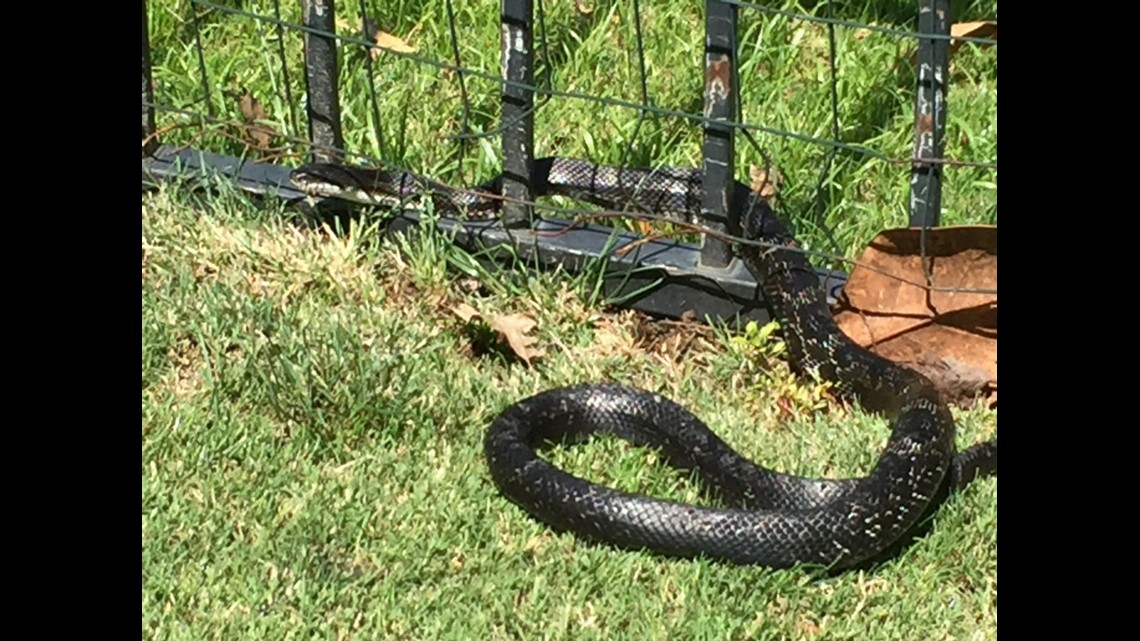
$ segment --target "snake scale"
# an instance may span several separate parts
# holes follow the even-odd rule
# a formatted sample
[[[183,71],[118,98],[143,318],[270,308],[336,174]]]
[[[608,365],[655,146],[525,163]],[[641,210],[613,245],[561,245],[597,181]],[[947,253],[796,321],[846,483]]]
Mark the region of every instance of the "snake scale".
[[[955,447],[955,422],[933,383],[920,373],[883,358],[852,342],[836,325],[814,269],[772,209],[744,184],[737,182],[733,192],[734,232],[766,246],[738,244],[738,254],[759,284],[773,317],[779,321],[794,368],[802,374],[813,371],[832,384],[836,395],[886,415],[892,423],[890,435],[874,468],[864,477],[844,479],[806,478],[762,468],[738,454],[687,409],[655,393],[613,383],[578,385],[541,392],[510,405],[493,421],[484,439],[485,453],[494,482],[504,496],[547,525],[599,542],[674,556],[711,558],[734,563],[786,568],[808,563],[840,570],[870,562],[906,537],[950,494],[982,475],[996,474],[996,438],[959,452]],[[638,445],[658,448],[671,466],[697,472],[719,495],[725,507],[697,506],[618,491],[564,472],[538,456],[535,447],[548,442],[579,442],[604,432]],[[530,188],[535,195],[559,194],[618,210],[632,201],[644,210],[691,219],[699,212],[702,195],[701,171],[694,168],[616,168],[557,156],[536,160]],[[456,189],[409,172],[358,168],[332,164],[310,164],[293,171],[291,180],[306,193],[377,204],[426,194],[441,214],[486,216],[499,208],[499,177],[471,190]]]

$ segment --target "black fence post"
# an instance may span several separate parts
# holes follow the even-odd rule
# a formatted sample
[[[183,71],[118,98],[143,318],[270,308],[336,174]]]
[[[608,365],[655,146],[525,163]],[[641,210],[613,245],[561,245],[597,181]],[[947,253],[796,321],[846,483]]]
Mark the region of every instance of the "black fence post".
[[[735,178],[734,163],[734,126],[737,88],[733,84],[735,64],[735,42],[737,26],[737,14],[735,6],[718,0],[708,0],[706,4],[706,23],[704,117],[712,121],[704,123],[702,224],[717,231],[726,232]],[[700,260],[701,266],[721,268],[726,267],[732,260],[731,247],[723,241],[706,235],[702,242]]]
[[[146,0],[142,1],[142,119],[141,124],[142,156],[151,156],[159,144],[155,136],[155,119],[152,76],[149,47],[148,18]]]
[[[501,7],[502,38],[501,47],[501,66],[504,82],[501,97],[501,114],[503,130],[503,175],[502,194],[505,199],[502,209],[504,227],[517,228],[529,225],[532,219],[532,192],[530,188],[533,170],[534,140],[534,94],[532,88],[534,71],[533,56],[533,0],[502,0]],[[505,83],[520,83],[529,87],[512,86]]]
[[[309,158],[314,162],[337,162],[343,158],[344,142],[340,116],[337,56],[337,45],[335,37],[335,0],[303,0],[303,20],[305,25],[322,33],[305,32],[304,38],[306,81],[308,100],[307,108],[310,140],[313,146]]]
[[[915,109],[915,139],[911,178],[910,211],[910,227],[936,227],[940,222],[943,142],[947,109],[946,97],[948,76],[949,38],[943,37],[920,39],[917,56],[918,76]],[[950,0],[920,0],[918,31],[923,34],[948,37],[950,33]]]

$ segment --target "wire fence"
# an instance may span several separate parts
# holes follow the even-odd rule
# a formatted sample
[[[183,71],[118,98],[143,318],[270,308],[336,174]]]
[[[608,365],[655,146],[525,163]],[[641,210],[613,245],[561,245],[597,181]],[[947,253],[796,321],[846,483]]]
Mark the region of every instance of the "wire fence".
[[[293,166],[312,159],[416,171],[458,187],[503,172],[503,226],[527,228],[541,212],[565,218],[599,213],[558,199],[536,200],[528,185],[537,149],[618,166],[698,165],[704,170],[698,267],[726,269],[732,260],[728,195],[746,163],[754,189],[770,189],[776,202],[804,228],[797,233],[806,251],[830,259],[847,259],[873,229],[904,223],[928,229],[944,222],[996,222],[996,38],[950,34],[956,14],[963,20],[996,18],[996,2],[951,5],[949,0],[855,3],[759,3],[725,0],[681,4],[640,1],[522,0],[479,2],[376,3],[332,0],[216,2],[193,0],[143,0],[143,155],[154,154],[159,142]],[[951,81],[961,84],[961,104],[948,99]]]

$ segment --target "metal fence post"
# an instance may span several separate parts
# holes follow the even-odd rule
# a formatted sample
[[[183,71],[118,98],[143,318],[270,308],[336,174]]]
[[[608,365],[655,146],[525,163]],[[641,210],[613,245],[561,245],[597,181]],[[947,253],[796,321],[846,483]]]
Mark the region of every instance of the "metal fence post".
[[[704,123],[702,224],[714,230],[726,231],[734,184],[734,127],[737,88],[733,86],[735,63],[735,43],[737,24],[736,6],[717,0],[708,0],[706,4],[706,23],[704,117],[713,121]],[[731,247],[721,240],[706,235],[702,242],[700,260],[701,266],[725,268],[732,260]]]
[[[532,219],[532,195],[531,188],[534,148],[534,93],[532,89],[502,84],[501,113],[503,131],[503,175],[502,194],[505,199],[502,209],[504,226],[510,228],[527,227]],[[533,87],[533,0],[502,0],[501,9],[502,38],[501,47],[501,70],[504,81],[523,84]]]
[[[340,118],[337,55],[337,44],[335,38],[335,0],[302,0],[303,18],[305,26],[321,31],[321,35],[305,31],[304,39],[308,117],[310,142],[313,146],[310,156],[312,162],[337,162],[343,158],[344,141]]]
[[[142,118],[141,122],[142,156],[152,155],[159,144],[155,136],[155,119],[152,76],[149,47],[148,18],[146,0],[142,1]]]
[[[912,227],[933,227],[939,224],[941,204],[941,186],[943,167],[941,161],[947,109],[946,97],[948,76],[949,40],[945,38],[920,38],[917,56],[918,76],[915,109],[915,130],[914,159],[911,172],[910,223]],[[950,0],[920,0],[918,31],[923,34],[950,36]]]

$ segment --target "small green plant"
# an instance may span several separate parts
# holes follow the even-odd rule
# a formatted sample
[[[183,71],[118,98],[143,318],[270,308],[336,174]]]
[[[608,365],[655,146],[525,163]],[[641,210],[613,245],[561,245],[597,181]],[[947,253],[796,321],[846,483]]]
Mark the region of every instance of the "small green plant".
[[[827,410],[829,403],[831,383],[819,379],[817,372],[810,372],[811,380],[806,381],[791,371],[783,360],[787,352],[787,344],[775,334],[780,325],[775,320],[762,325],[750,320],[742,335],[732,336],[729,340],[730,349],[743,361],[740,371],[748,388],[762,393],[762,397],[757,397],[756,401],[770,407],[770,398],[774,397],[780,412],[787,417],[800,413]]]

